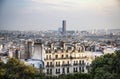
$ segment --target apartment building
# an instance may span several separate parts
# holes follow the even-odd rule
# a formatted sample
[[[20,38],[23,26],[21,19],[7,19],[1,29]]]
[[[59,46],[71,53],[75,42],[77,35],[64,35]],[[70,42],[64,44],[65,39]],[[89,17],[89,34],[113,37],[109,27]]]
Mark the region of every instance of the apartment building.
[[[65,74],[77,72],[88,72],[89,68],[90,68],[90,64],[88,60],[88,58],[85,52],[85,47],[82,45],[78,43],[79,44],[75,43],[77,44],[67,43],[61,42],[59,43],[50,43],[45,46],[45,61],[44,59],[45,65],[45,72],[49,75],[53,75],[57,76],[61,74]]]

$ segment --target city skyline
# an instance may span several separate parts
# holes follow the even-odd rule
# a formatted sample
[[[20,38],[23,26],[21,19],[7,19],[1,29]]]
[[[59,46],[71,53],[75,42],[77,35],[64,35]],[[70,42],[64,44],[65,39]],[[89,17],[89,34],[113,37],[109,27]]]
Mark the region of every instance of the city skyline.
[[[98,29],[120,29],[120,8],[120,1],[118,0],[78,0],[74,1],[74,0],[36,0],[1,0],[0,3],[0,25],[0,30],[38,30],[36,31],[43,30],[56,30],[60,27],[62,27],[62,23],[61,22],[62,20],[66,20],[67,22],[67,30],[79,30]]]

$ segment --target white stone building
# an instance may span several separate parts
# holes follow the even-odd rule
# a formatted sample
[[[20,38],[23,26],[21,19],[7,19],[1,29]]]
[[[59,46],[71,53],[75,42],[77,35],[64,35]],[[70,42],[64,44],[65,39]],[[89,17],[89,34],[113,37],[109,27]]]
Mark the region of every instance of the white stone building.
[[[65,74],[77,72],[88,72],[88,71],[90,67],[89,58],[88,58],[86,53],[85,52],[85,47],[83,45],[77,44],[66,43],[56,44],[58,45],[54,44],[51,43],[51,44],[46,45],[45,48],[45,73],[47,73],[49,75],[53,75],[57,76],[61,74]]]

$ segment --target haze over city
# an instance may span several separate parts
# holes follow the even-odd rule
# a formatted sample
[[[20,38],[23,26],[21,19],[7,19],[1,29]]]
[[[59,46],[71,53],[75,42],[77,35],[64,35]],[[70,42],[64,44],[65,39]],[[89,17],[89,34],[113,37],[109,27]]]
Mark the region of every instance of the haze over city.
[[[120,0],[0,0],[0,79],[120,79]]]
[[[120,0],[0,0],[0,30],[56,30],[63,25],[61,25],[62,20],[66,20],[67,24],[67,30],[78,30],[97,29],[120,29]]]

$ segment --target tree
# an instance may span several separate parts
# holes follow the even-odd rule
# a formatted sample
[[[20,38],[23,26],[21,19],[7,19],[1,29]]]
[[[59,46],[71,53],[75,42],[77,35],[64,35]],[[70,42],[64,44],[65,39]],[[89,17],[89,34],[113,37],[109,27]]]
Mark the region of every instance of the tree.
[[[24,63],[17,59],[11,58],[11,60],[10,58],[6,64],[2,63],[0,63],[0,64],[4,64],[1,66],[0,67],[1,67],[0,72],[1,73],[0,76],[4,77],[2,78],[5,79],[31,79],[35,78],[36,75],[39,74],[38,70],[37,70],[31,66],[28,66],[24,64]]]
[[[120,60],[119,62],[120,55],[120,51],[116,51],[116,52],[112,54],[108,54],[103,56],[98,57],[93,61],[91,67],[92,65],[92,67],[91,71],[92,79],[119,79],[120,78],[119,73],[120,75]]]
[[[66,74],[58,76],[58,79],[91,79],[91,75],[88,73],[84,73],[78,72],[76,73]]]
[[[4,79],[6,71],[5,70],[5,65],[1,60],[0,62],[0,78],[3,79]]]
[[[79,73],[75,73],[74,76],[75,79],[91,79],[91,75],[89,73],[85,73],[77,72]]]
[[[112,72],[114,73],[114,77],[117,79],[120,79],[120,51],[116,51],[115,56],[113,59],[112,68]]]

